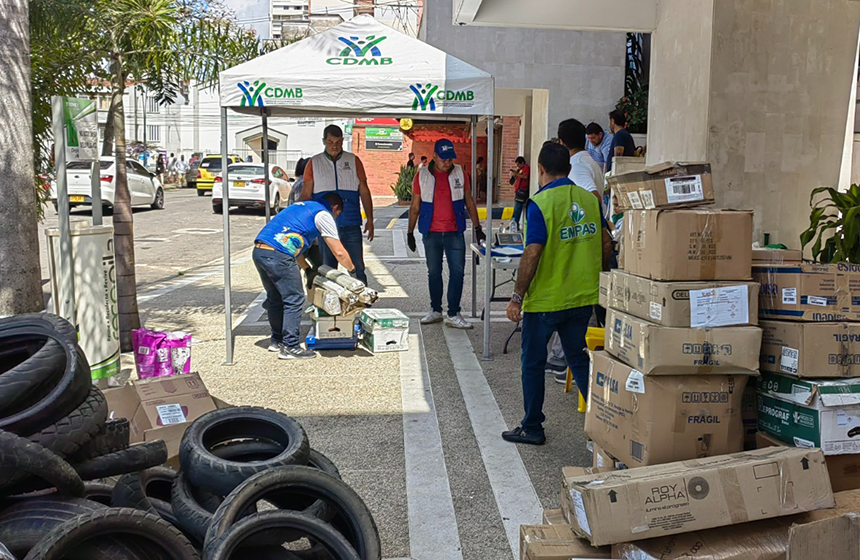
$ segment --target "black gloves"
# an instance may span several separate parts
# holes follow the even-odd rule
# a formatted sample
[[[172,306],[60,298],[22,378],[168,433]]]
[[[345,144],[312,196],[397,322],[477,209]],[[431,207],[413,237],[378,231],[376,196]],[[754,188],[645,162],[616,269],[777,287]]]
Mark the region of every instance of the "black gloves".
[[[413,233],[408,233],[407,236],[407,244],[410,250],[410,251],[415,252],[417,251],[416,239]]]
[[[314,279],[318,274],[317,269],[313,268],[305,269],[306,282],[306,286],[308,290],[312,289],[314,286]]]
[[[357,274],[356,269],[352,269],[354,270],[348,271],[349,276],[355,279],[357,279]]]
[[[483,231],[482,227],[479,225],[474,228],[475,236],[475,241],[479,244],[486,241],[486,236]]]

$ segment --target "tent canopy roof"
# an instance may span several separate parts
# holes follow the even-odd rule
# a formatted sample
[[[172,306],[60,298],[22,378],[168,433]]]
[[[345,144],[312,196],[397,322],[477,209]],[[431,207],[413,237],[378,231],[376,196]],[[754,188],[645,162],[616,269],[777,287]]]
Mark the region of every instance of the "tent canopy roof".
[[[370,16],[363,15],[323,32],[224,71],[220,75],[220,105],[245,113],[259,114],[264,106],[271,116],[323,115],[351,116],[364,114],[419,118],[458,118],[493,114],[493,76],[421,41],[382,24]]]

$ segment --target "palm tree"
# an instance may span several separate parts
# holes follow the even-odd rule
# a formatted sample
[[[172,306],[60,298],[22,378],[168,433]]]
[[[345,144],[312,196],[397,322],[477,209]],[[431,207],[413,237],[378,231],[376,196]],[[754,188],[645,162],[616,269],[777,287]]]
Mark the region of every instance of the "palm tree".
[[[229,11],[219,2],[206,0],[30,0],[35,4],[41,4],[40,15],[51,18],[46,12],[60,4],[77,14],[68,32],[85,47],[81,60],[69,62],[85,68],[85,73],[75,75],[77,89],[84,89],[99,78],[110,83],[111,111],[116,163],[113,219],[117,272],[117,290],[122,350],[131,350],[131,331],[140,326],[137,302],[133,234],[133,219],[127,182],[125,124],[123,94],[131,83],[144,83],[161,103],[171,103],[175,101],[183,84],[194,81],[205,86],[215,84],[221,70],[257,56],[268,49],[252,33],[233,24],[229,18]]]

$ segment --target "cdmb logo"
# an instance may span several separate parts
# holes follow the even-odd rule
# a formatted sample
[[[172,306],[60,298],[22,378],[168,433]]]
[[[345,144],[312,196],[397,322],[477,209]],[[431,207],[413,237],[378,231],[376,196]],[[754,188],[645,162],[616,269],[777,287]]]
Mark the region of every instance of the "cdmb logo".
[[[470,90],[449,90],[441,89],[437,86],[430,83],[423,84],[420,83],[409,86],[415,97],[413,100],[412,109],[416,111],[420,109],[422,111],[436,111],[437,101],[451,105],[461,104],[462,105],[470,105],[474,100],[474,92]]]
[[[265,98],[276,99],[301,99],[303,96],[302,88],[294,88],[268,87],[266,83],[256,79],[253,83],[247,80],[237,83],[238,88],[242,91],[243,96],[239,106],[256,106],[263,107],[265,104]]]
[[[391,58],[382,56],[382,52],[378,45],[388,37],[383,36],[379,37],[371,35],[363,38],[357,36],[343,37],[338,37],[338,40],[346,46],[340,51],[338,56],[329,58],[325,61],[331,65],[388,65],[393,63]]]

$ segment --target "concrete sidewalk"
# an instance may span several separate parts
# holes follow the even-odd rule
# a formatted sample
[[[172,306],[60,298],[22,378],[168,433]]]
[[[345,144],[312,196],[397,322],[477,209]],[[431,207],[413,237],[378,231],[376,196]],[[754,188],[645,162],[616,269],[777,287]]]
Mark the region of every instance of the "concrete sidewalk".
[[[495,304],[491,344],[495,360],[482,363],[479,356],[483,341],[479,323],[473,331],[455,331],[439,324],[421,328],[417,318],[429,309],[425,264],[417,254],[402,255],[395,245],[403,228],[391,228],[366,247],[370,284],[382,293],[377,307],[399,308],[412,317],[409,352],[373,355],[364,351],[329,351],[310,361],[285,361],[266,351],[269,329],[261,306],[261,284],[246,252],[234,255],[232,272],[235,357],[233,366],[223,365],[225,342],[222,274],[216,268],[196,280],[174,287],[162,285],[140,304],[146,328],[190,331],[194,337],[192,362],[213,394],[230,403],[263,406],[294,415],[306,428],[312,446],[333,459],[344,477],[371,507],[381,534],[385,558],[413,558],[417,560],[506,559],[518,557],[518,524],[540,522],[541,507],[558,507],[562,465],[591,465],[582,432],[583,415],[576,412],[576,394],[563,394],[562,387],[547,377],[547,445],[540,447],[519,447],[500,440],[501,430],[517,425],[523,411],[519,375],[519,334],[513,338],[510,355],[501,355],[502,345],[514,326],[502,319],[503,304]],[[463,308],[472,306],[468,265]]]

